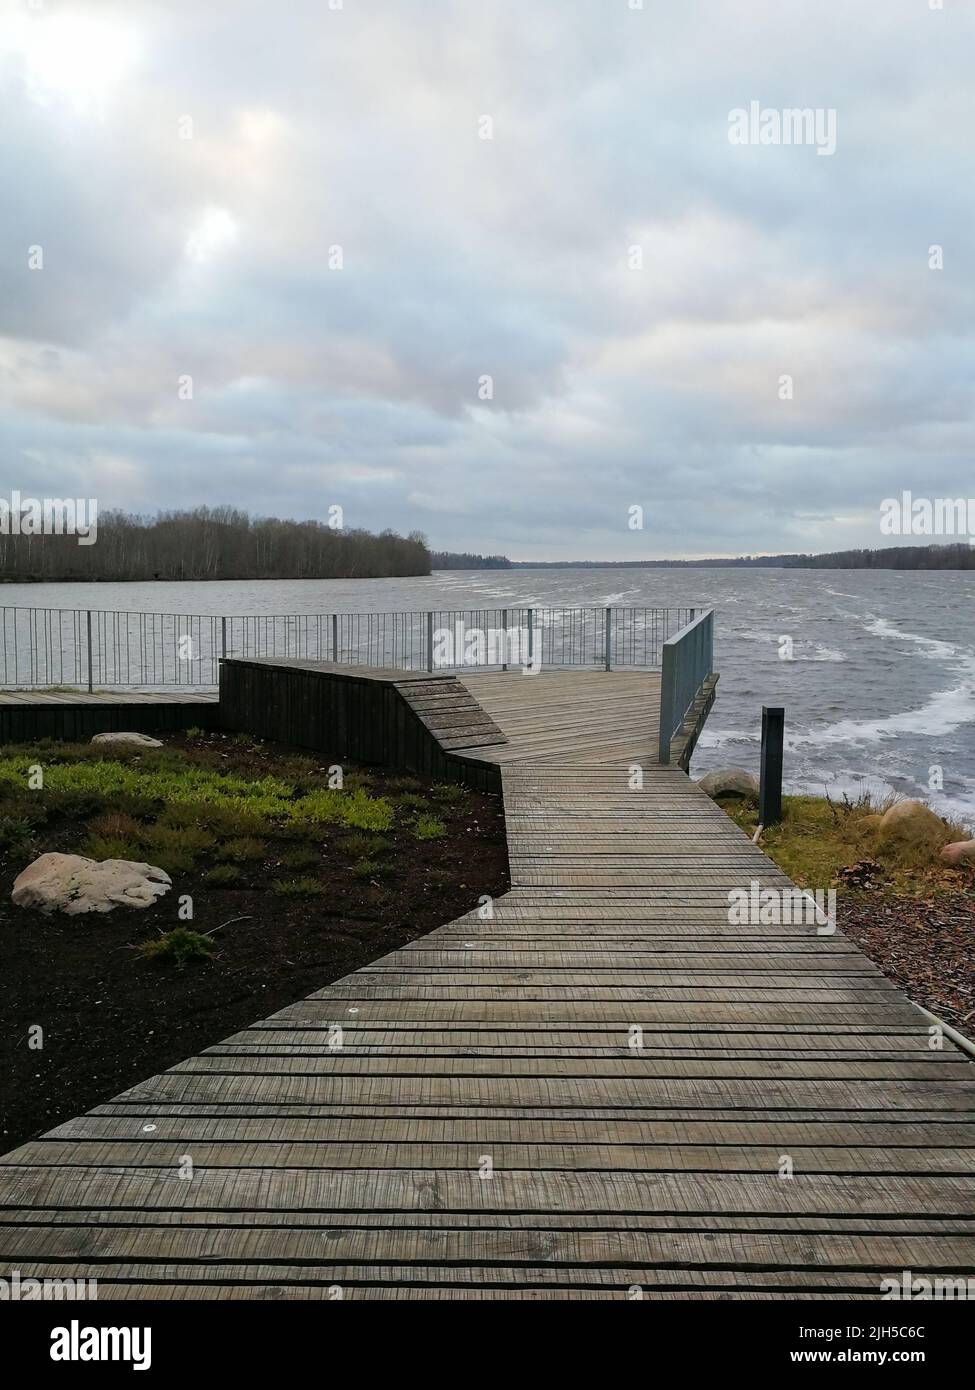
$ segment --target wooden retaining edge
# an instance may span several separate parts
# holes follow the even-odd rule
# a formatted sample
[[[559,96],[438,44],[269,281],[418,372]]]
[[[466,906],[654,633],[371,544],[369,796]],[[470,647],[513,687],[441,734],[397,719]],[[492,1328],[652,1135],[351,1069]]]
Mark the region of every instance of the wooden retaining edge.
[[[326,751],[340,757],[419,773],[500,793],[500,771],[496,765],[478,760],[475,750],[508,742],[503,733],[457,677],[448,673],[406,672],[389,668],[351,667],[331,663],[269,658],[227,658],[220,662],[220,712],[222,725],[294,746]]]
[[[220,714],[217,699],[182,701],[170,698],[159,702],[130,702],[121,697],[117,702],[72,700],[63,704],[51,702],[40,703],[0,704],[0,745],[28,743],[47,738],[86,742],[95,733],[131,731],[147,732],[179,730],[194,726],[210,729],[220,726]]]

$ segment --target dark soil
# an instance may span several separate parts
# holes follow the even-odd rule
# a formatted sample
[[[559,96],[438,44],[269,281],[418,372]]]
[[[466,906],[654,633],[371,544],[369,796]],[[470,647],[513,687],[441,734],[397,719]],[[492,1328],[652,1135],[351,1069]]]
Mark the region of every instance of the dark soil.
[[[0,1030],[2,1034],[0,1152],[13,1147],[476,907],[480,894],[501,895],[509,885],[501,797],[465,789],[456,800],[433,803],[431,809],[448,827],[443,839],[417,840],[405,819],[382,837],[389,843],[376,876],[356,877],[351,868],[364,857],[349,830],[325,824],[299,844],[321,850],[320,866],[282,869],[279,856],[295,849],[296,842],[269,838],[266,859],[241,865],[242,882],[231,888],[205,886],[202,879],[218,859],[205,852],[189,872],[173,872],[173,889],[150,908],[74,916],[48,915],[10,905],[10,892],[15,876],[36,854],[52,850],[81,854],[91,816],[52,815],[38,831],[31,852],[0,855]],[[297,751],[212,733],[188,739],[167,733],[166,748],[183,748],[188,759],[219,757],[221,769],[255,778],[276,774]],[[213,935],[214,956],[178,967],[170,961],[150,960],[133,948],[180,925]],[[433,796],[431,781],[365,768],[370,796]],[[276,876],[295,876],[317,876],[324,890],[315,897],[281,897],[268,886]],[[193,921],[179,924],[177,898],[192,893]],[[43,1049],[28,1047],[29,1029],[43,1025]],[[322,769],[338,760],[315,754]]]
[[[975,1017],[975,900],[970,893],[941,893],[927,899],[887,893],[851,892],[837,896],[837,925],[916,1003],[921,1005],[970,1038]]]

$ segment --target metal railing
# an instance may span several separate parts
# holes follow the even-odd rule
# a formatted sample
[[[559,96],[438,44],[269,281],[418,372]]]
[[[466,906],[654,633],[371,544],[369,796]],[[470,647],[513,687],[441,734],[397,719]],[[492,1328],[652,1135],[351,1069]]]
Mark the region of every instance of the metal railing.
[[[220,657],[285,657],[407,669],[505,668],[522,663],[549,667],[660,668],[666,642],[695,616],[691,608],[517,607],[486,609],[444,609],[400,612],[225,616],[46,608],[4,607],[0,609],[0,686],[167,689],[173,687],[216,688]]]
[[[692,708],[709,676],[713,675],[713,609],[708,609],[691,620],[683,629],[662,643],[659,743],[659,762],[663,767],[669,764],[672,739],[681,732],[686,716]]]

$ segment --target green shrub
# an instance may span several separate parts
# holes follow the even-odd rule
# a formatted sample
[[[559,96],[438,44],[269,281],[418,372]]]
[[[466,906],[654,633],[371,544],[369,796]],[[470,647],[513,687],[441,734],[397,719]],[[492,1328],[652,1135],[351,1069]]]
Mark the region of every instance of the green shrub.
[[[48,818],[48,808],[40,791],[25,791],[22,795],[4,796],[2,803],[2,816],[7,819],[25,821],[31,826],[41,826]]]
[[[361,859],[352,865],[350,871],[355,878],[366,880],[377,878],[387,871],[387,866],[375,860]]]
[[[204,829],[196,826],[179,827],[170,825],[156,824],[143,830],[143,838],[148,844],[169,850],[197,855],[213,848],[217,843],[215,835]]]
[[[50,788],[45,777],[45,788],[36,795],[42,796],[49,814],[60,815],[87,819],[106,809],[107,805],[116,805],[116,798],[98,792],[72,789]]]
[[[417,840],[430,840],[442,838],[446,833],[446,826],[442,820],[432,815],[420,815],[411,826],[411,832]]]
[[[267,853],[266,843],[254,837],[245,836],[227,840],[219,846],[216,852],[216,857],[221,860],[227,860],[239,863],[264,859]]]
[[[214,803],[193,803],[193,808],[197,821],[220,834],[228,837],[247,836],[260,836],[269,828],[267,819],[256,812],[239,803],[231,804]]]
[[[321,854],[315,849],[309,846],[297,846],[281,853],[279,862],[284,867],[295,869],[307,868],[321,864]]]
[[[389,791],[397,793],[421,792],[424,784],[414,776],[398,776],[389,779],[386,784]]]
[[[138,949],[146,958],[166,963],[172,963],[179,969],[183,969],[188,962],[195,960],[205,960],[211,958],[213,953],[213,944],[209,938],[199,933],[182,927],[178,927],[156,938],[148,940],[140,945]]]
[[[33,827],[29,821],[20,817],[4,816],[0,818],[0,853],[9,853],[15,855],[22,855],[28,853],[33,845]]]
[[[393,844],[380,836],[372,835],[357,831],[343,837],[341,841],[341,847],[351,858],[364,857],[376,857],[387,854],[393,850]]]
[[[370,796],[359,788],[351,792],[331,789],[320,789],[296,800],[291,804],[290,813],[294,820],[340,824],[363,830],[382,831],[392,828],[394,818],[392,805],[386,798]]]
[[[430,795],[439,802],[449,804],[455,803],[462,799],[465,793],[462,785],[455,783],[448,784],[438,784],[432,787]]]
[[[196,739],[202,736],[204,731],[198,726],[190,726],[184,730],[185,737],[188,739]]]
[[[233,887],[241,881],[241,870],[233,864],[221,864],[212,868],[205,873],[203,881],[207,886],[216,887]]]
[[[300,877],[295,879],[287,880],[277,878],[271,881],[271,890],[276,894],[282,896],[313,896],[321,894],[324,890],[319,880],[309,877]]]
[[[107,835],[91,834],[84,841],[79,852],[86,857],[100,861],[111,859],[119,859],[137,862],[145,862],[145,850],[137,839],[120,835]]]
[[[125,812],[110,810],[100,814],[90,821],[89,830],[92,835],[113,838],[120,838],[128,840],[138,840],[144,832],[144,827],[133,817]]]
[[[396,797],[396,803],[397,809],[404,813],[426,811],[431,806],[428,797],[408,793]]]

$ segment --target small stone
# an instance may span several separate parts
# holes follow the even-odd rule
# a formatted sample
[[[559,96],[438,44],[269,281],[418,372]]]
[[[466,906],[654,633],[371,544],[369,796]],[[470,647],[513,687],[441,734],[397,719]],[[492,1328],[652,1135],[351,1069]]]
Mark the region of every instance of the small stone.
[[[969,841],[953,842],[943,847],[940,858],[945,862],[955,866],[968,863],[975,864],[975,840],[967,840]]]

